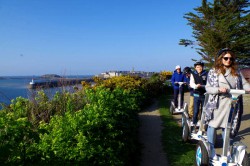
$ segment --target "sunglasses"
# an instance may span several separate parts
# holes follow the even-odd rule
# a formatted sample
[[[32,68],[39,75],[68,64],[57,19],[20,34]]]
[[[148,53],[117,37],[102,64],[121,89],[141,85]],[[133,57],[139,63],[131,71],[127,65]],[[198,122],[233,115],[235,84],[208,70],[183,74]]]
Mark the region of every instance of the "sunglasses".
[[[234,58],[230,57],[223,57],[224,60],[227,61],[230,59],[230,61],[234,61]]]

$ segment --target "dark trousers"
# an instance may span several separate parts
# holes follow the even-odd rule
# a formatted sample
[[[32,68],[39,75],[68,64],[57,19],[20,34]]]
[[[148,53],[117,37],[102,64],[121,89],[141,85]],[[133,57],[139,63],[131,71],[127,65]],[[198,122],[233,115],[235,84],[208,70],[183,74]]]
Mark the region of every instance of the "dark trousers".
[[[193,120],[193,124],[197,124],[198,120],[198,116],[199,114],[200,108],[202,108],[204,104],[205,96],[203,95],[198,96],[194,95],[194,111]]]
[[[178,106],[178,100],[179,90],[181,94],[181,101],[179,101],[180,103],[181,109],[183,107],[184,97],[184,93],[183,88],[179,88],[181,89],[174,89],[174,102],[176,109]]]

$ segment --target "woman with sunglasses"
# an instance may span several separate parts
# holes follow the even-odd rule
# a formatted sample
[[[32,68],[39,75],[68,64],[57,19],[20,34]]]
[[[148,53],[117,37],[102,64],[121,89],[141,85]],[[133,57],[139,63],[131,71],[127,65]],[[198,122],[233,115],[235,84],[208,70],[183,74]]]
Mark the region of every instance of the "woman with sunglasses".
[[[208,102],[205,107],[206,109],[206,119],[208,122],[208,126],[207,133],[208,141],[210,145],[211,154],[210,152],[210,158],[216,160],[217,158],[214,147],[214,137],[215,137],[214,133],[217,128],[221,128],[224,130],[228,121],[229,116],[228,111],[231,107],[230,102],[230,95],[226,92],[230,89],[243,89],[250,92],[250,85],[245,79],[242,74],[238,69],[235,61],[236,57],[233,51],[227,48],[218,51],[217,58],[215,62],[214,68],[209,71],[207,81],[206,87],[206,91],[210,94]]]

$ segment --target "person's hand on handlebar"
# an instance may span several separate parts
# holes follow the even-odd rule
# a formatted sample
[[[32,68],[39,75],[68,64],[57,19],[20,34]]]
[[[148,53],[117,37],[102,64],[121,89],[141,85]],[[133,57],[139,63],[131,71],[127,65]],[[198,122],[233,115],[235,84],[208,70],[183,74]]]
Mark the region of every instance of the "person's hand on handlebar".
[[[218,91],[220,92],[218,93],[227,93],[227,88],[221,87],[220,87]]]
[[[197,84],[197,88],[202,88],[202,85],[201,84]]]

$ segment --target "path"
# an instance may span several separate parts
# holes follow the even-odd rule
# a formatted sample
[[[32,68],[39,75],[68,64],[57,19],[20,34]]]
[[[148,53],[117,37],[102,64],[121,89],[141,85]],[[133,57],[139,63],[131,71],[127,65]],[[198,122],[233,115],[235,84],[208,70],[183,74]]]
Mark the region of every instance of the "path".
[[[139,113],[140,126],[139,131],[139,137],[140,141],[143,145],[141,161],[141,166],[166,166],[168,165],[166,157],[166,153],[163,150],[162,142],[161,137],[162,126],[162,122],[158,108],[158,103],[156,102],[155,101],[153,105],[152,105],[147,109],[143,112]]]

